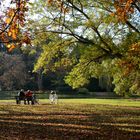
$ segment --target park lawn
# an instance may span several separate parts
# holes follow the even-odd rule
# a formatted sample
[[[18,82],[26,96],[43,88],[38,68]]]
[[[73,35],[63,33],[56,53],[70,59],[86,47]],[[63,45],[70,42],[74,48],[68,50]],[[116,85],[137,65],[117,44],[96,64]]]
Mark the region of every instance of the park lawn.
[[[108,105],[112,105],[127,106],[131,106],[140,107],[140,98],[139,100],[137,99],[93,99],[95,98],[90,99],[84,98],[86,99],[61,99],[60,98],[59,103],[63,103],[78,104],[93,104]],[[48,103],[49,101],[47,99],[46,99],[39,100],[43,103]]]
[[[58,104],[55,105],[49,104],[48,100],[40,100],[40,105],[15,105],[14,101],[6,101],[1,100],[0,109],[0,140],[32,140],[81,140],[79,139],[86,140],[130,140],[140,140],[140,105],[139,101],[122,99],[121,100],[117,99],[73,99],[60,99]]]
[[[131,106],[140,107],[140,99],[100,99],[92,98],[88,99],[90,98],[84,98],[86,99],[79,98],[81,99],[59,99],[59,103],[61,104],[65,103],[68,104],[66,103],[71,104],[93,104],[108,105],[113,105],[117,106],[115,105],[119,106],[117,105],[122,106]],[[13,103],[11,104],[15,104],[15,100],[1,100],[0,104],[1,102],[1,104],[5,103],[9,104]],[[49,100],[47,99],[39,99],[39,101],[41,104],[45,103],[49,103]]]

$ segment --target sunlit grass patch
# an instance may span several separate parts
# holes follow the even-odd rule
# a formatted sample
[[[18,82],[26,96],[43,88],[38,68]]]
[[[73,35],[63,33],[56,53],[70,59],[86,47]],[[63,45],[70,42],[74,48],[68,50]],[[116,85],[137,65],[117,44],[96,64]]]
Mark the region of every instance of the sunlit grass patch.
[[[140,129],[136,129],[128,128],[118,128],[118,129],[123,131],[130,132],[130,133],[133,132],[140,133]]]
[[[112,126],[116,126],[121,127],[119,126],[124,127],[136,127],[140,128],[140,125],[133,124],[129,123],[101,123],[101,125]]]
[[[103,104],[103,105],[107,104],[112,105],[127,106],[140,106],[140,102],[138,101],[133,100],[129,99],[63,99],[65,100],[60,100],[62,103],[67,102],[72,103],[76,104],[74,103],[89,104]]]
[[[89,99],[85,98],[87,99],[60,99],[58,100],[58,104],[97,104],[108,105],[123,106],[133,106],[140,107],[140,100],[136,99],[138,100],[130,99],[98,99],[92,98],[94,99]],[[16,104],[15,100],[1,100],[1,103],[0,104],[5,104],[3,103],[12,104]],[[39,99],[39,103],[42,104],[49,104],[49,100],[47,99]],[[22,103],[23,105],[23,102]]]
[[[7,111],[1,111],[0,109],[0,114],[9,114],[9,112]]]
[[[118,122],[127,122],[127,121],[135,123],[136,122],[140,121],[140,116],[134,116],[130,115],[132,116],[126,116],[122,117],[124,116],[117,117],[116,115],[115,120]]]

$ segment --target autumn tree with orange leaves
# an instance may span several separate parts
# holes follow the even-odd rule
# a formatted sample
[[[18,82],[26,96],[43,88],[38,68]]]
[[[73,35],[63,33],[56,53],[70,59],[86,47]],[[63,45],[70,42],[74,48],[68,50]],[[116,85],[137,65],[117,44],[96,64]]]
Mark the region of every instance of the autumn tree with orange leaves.
[[[24,31],[23,29],[25,24],[26,18],[26,13],[28,10],[28,5],[27,7],[28,1],[29,0],[13,0],[9,1],[9,3],[4,0],[0,3],[1,8],[0,17],[1,15],[0,24],[0,42],[6,45],[8,51],[12,51],[15,47],[20,47],[23,43],[30,44],[30,40],[29,36],[28,31]],[[7,7],[8,3],[10,5]]]

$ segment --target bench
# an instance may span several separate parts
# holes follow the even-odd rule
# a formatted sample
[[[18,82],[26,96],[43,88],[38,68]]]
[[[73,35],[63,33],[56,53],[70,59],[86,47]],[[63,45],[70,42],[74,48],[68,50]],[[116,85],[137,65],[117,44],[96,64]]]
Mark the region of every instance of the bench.
[[[28,96],[30,97],[26,96],[23,97],[19,96],[15,96],[16,102],[16,104],[21,104],[21,100],[22,102],[23,100],[25,105],[27,101],[28,104],[30,104],[30,101],[33,106],[35,103],[38,103],[37,99],[36,101],[36,96],[35,95],[33,96]]]

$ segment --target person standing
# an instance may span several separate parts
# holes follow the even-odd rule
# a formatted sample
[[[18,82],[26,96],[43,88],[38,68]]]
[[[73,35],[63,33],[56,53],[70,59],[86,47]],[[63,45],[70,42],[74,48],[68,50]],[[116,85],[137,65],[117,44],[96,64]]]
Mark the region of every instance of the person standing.
[[[54,100],[53,92],[54,93],[52,90],[49,95],[50,104],[53,104]]]
[[[58,102],[58,97],[56,93],[56,91],[51,91],[50,96],[49,94],[49,99],[51,104],[57,104]]]

